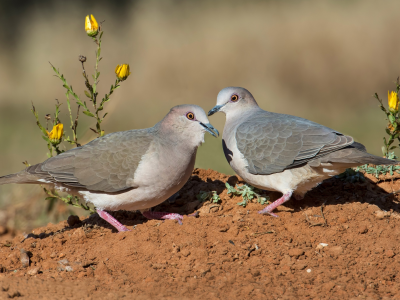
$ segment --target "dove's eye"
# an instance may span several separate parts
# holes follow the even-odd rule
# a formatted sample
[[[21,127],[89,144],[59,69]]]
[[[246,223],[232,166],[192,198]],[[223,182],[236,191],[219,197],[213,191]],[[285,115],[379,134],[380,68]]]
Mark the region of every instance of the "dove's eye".
[[[186,116],[189,120],[193,120],[194,118],[194,113],[190,112],[189,111],[186,115]]]
[[[233,102],[237,102],[239,98],[238,95],[234,94],[231,96],[231,101]]]

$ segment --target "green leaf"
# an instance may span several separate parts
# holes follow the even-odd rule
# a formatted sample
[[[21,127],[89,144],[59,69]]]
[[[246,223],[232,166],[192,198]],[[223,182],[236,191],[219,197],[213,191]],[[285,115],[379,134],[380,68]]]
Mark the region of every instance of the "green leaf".
[[[90,117],[95,117],[95,115],[89,111],[83,111],[84,114]]]
[[[84,92],[86,96],[90,99],[91,99],[91,95],[89,94],[90,93],[85,90]]]
[[[46,142],[51,143],[50,139],[48,137],[44,136],[41,137],[46,141]]]
[[[228,182],[226,182],[225,185],[227,189],[227,194],[231,194],[232,193],[234,195],[238,194],[238,192],[234,187],[230,186]]]
[[[388,117],[389,119],[389,121],[392,122],[390,123],[394,125],[395,121],[395,117],[391,114],[390,113]]]

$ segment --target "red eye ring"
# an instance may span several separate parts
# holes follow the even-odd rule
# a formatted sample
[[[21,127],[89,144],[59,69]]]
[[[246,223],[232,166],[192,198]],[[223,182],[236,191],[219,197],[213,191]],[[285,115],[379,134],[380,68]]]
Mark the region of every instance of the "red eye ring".
[[[192,120],[194,120],[195,116],[194,117],[194,113],[190,112],[189,111],[186,115],[187,119]]]
[[[234,94],[231,96],[231,101],[233,102],[237,102],[239,99],[238,95]]]

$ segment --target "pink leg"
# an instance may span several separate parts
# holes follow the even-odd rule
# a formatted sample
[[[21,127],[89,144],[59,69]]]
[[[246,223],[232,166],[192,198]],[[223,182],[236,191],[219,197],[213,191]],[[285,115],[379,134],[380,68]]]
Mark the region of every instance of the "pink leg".
[[[141,213],[144,216],[148,219],[152,219],[177,220],[180,225],[182,225],[183,216],[179,214],[175,213],[161,212],[145,211]]]
[[[113,217],[108,213],[106,211],[100,210],[97,209],[96,211],[101,218],[110,224],[118,230],[119,232],[130,231],[132,230],[130,230],[119,222]]]
[[[277,217],[279,217],[275,214],[271,212],[280,205],[284,203],[289,200],[292,194],[292,191],[291,191],[287,193],[286,193],[280,198],[275,201],[266,207],[262,210],[257,213],[262,214],[268,213],[272,216]]]

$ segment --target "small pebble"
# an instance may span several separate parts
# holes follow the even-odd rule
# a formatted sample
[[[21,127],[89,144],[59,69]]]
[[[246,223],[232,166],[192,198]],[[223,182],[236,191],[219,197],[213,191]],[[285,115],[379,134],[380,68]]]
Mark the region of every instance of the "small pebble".
[[[57,272],[58,270],[60,272],[65,270],[66,269],[62,266],[58,266],[57,268]]]
[[[390,258],[391,258],[395,256],[395,254],[393,250],[387,250],[385,253],[386,256]]]
[[[74,215],[70,215],[67,220],[68,225],[71,227],[81,223],[81,221],[78,216]]]
[[[39,271],[39,267],[34,267],[36,268],[31,269],[28,271],[27,272],[28,275],[32,276],[37,275],[38,271]]]
[[[311,269],[307,269],[307,273],[311,273]]]
[[[70,266],[66,266],[65,269],[67,272],[72,272],[73,270],[74,269]]]
[[[328,246],[328,244],[324,243],[319,243],[316,248],[318,250],[324,249],[323,248]]]
[[[58,263],[64,265],[66,265],[70,262],[66,259],[61,259],[63,260],[58,261]]]
[[[29,266],[29,257],[26,251],[22,248],[20,250],[20,260],[22,264],[23,267],[25,268]]]

